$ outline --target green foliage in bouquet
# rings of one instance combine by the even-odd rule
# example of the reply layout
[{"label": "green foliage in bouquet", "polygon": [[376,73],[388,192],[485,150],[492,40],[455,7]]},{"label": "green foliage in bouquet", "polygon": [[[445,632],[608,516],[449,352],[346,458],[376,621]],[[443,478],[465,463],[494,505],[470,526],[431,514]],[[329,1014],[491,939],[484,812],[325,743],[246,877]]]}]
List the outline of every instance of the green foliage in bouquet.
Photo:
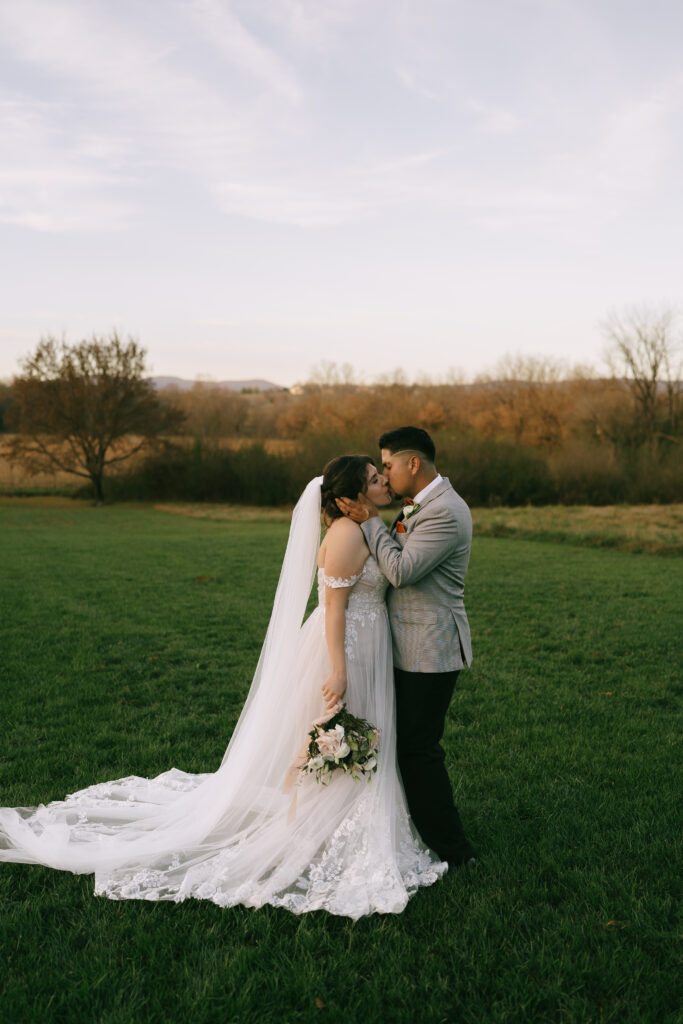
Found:
[{"label": "green foliage in bouquet", "polygon": [[324,716],[313,723],[314,727],[309,734],[308,759],[301,770],[315,775],[316,781],[325,784],[329,783],[332,772],[339,768],[358,782],[363,776],[370,782],[370,775],[377,770],[378,745],[381,731],[364,720],[353,715],[347,710],[345,704],[337,704]]}]

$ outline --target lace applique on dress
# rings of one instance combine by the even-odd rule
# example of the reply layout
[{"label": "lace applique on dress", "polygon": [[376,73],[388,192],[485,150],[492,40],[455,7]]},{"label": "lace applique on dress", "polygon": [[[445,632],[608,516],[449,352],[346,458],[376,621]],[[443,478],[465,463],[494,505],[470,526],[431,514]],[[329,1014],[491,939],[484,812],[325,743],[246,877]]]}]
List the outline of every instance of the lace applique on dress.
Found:
[{"label": "lace applique on dress", "polygon": [[346,609],[345,642],[345,652],[347,659],[364,658],[368,655],[365,648],[361,654],[360,632],[373,628],[378,616],[386,614],[385,594],[388,586],[388,582],[373,556],[368,556],[360,573],[346,580],[326,576],[323,569],[319,567],[319,602],[323,607],[322,631],[325,636],[324,601],[324,585],[351,587]]},{"label": "lace applique on dress", "polygon": [[319,567],[321,578],[324,584],[332,589],[352,587],[360,577],[360,573],[347,578],[329,576],[325,574],[324,569]]},{"label": "lace applique on dress", "polygon": [[299,914],[323,908],[355,918],[372,912],[393,913],[405,906],[406,895],[412,895],[420,885],[431,885],[443,874],[445,865],[436,862],[429,850],[420,847],[413,836],[405,813],[398,814],[395,824],[398,844],[396,859],[379,857],[374,818],[377,810],[371,794],[359,797],[355,810],[342,820],[322,850],[290,889],[283,893],[273,893],[269,902]]},{"label": "lace applique on dress", "polygon": [[359,629],[363,629],[372,625],[377,617],[385,610],[384,602],[378,603],[371,594],[361,593],[351,595],[355,598],[353,601],[349,600],[346,611],[345,650],[347,657],[354,657],[358,649],[359,635]]}]

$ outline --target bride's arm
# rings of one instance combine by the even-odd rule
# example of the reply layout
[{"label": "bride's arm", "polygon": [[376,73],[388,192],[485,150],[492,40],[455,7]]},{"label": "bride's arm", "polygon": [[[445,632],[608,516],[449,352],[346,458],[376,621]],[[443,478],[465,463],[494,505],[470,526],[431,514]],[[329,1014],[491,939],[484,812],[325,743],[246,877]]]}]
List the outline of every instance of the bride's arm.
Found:
[{"label": "bride's arm", "polygon": [[325,633],[331,664],[331,673],[322,685],[323,696],[329,708],[343,699],[347,684],[345,649],[346,608],[348,601],[349,591],[361,570],[368,552],[362,532],[356,524],[347,520],[337,520],[330,529],[326,542],[325,563],[323,570],[325,586]]}]

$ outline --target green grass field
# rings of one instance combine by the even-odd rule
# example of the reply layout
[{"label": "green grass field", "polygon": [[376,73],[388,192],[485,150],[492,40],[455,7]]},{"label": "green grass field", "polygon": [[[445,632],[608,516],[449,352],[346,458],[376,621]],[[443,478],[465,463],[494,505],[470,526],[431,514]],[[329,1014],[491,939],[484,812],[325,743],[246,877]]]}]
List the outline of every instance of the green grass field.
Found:
[{"label": "green grass field", "polygon": [[[573,545],[616,549],[630,552],[672,556],[683,556],[683,504],[657,505],[634,506],[541,506],[474,508],[472,512],[475,533],[480,537],[486,536],[549,541]],[[288,521],[292,510],[284,508],[256,508],[231,504],[195,503],[170,503],[154,506],[170,513],[229,522],[253,520]],[[383,515],[388,523],[396,513],[393,509]]]},{"label": "green grass field", "polygon": [[[460,813],[480,857],[477,867],[418,893],[402,915],[350,921],[319,913],[298,918],[276,909],[221,909],[209,903],[118,903],[92,897],[92,879],[24,865],[0,865],[0,1018],[14,1022],[270,1024],[332,1020],[453,1024],[500,1022],[678,1022],[680,799],[680,559],[520,539],[480,536],[474,542],[467,596],[475,656],[473,669],[461,675],[449,715],[445,746]],[[139,506],[93,508],[81,503],[0,501],[1,647],[0,804],[29,805],[61,797],[88,784],[129,774],[154,775],[173,766],[195,772],[217,768],[246,694],[266,626],[288,528],[284,521],[198,519]]]}]

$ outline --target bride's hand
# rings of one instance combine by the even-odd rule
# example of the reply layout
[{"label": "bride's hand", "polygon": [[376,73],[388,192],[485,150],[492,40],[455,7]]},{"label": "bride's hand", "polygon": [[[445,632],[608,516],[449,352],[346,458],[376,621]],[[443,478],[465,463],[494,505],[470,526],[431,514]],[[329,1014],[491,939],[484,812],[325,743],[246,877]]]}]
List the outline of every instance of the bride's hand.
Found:
[{"label": "bride's hand", "polygon": [[362,523],[375,516],[379,515],[377,507],[363,493],[359,493],[356,501],[346,498],[336,498],[335,501],[341,512],[347,517],[358,523]]},{"label": "bride's hand", "polygon": [[336,704],[340,704],[347,687],[347,681],[346,672],[336,671],[332,671],[321,687],[323,696],[329,709]]}]

